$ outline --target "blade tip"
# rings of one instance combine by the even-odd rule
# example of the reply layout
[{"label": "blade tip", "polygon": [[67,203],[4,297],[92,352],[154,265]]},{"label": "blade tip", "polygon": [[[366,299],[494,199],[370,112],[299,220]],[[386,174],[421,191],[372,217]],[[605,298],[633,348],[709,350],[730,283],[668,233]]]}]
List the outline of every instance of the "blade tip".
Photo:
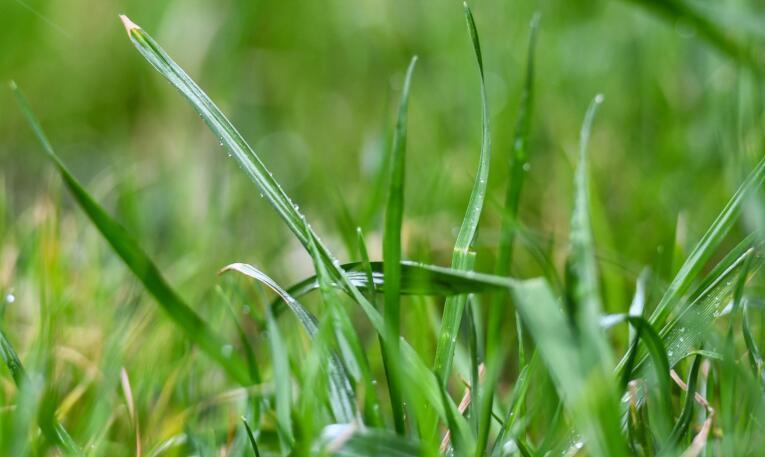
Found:
[{"label": "blade tip", "polygon": [[140,29],[140,27],[129,19],[126,15],[120,13],[119,17],[123,24],[128,35],[130,35],[131,31]]}]

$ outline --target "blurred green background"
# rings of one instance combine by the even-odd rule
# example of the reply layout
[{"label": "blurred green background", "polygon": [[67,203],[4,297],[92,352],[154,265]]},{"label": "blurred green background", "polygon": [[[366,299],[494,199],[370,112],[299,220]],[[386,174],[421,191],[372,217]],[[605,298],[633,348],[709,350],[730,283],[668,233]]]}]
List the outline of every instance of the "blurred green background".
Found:
[{"label": "blurred green background", "polygon": [[[298,202],[322,225],[325,236],[338,235],[334,226],[342,217],[339,195],[356,223],[373,233],[379,225],[379,217],[367,208],[389,140],[395,102],[407,60],[415,53],[421,58],[413,86],[406,206],[409,254],[446,260],[469,193],[479,151],[480,117],[477,78],[459,2],[361,1],[296,2],[288,1],[55,2],[8,0],[2,3],[0,74],[4,80],[15,79],[25,91],[60,152],[75,173],[113,204],[118,216],[165,260],[175,260],[177,252],[210,253],[198,260],[207,272],[234,258],[263,264],[292,249],[272,212],[235,168],[185,103],[132,49],[116,16],[123,12],[156,37],[229,115]],[[755,155],[760,136],[748,128],[754,117],[741,117],[741,99],[760,110],[736,64],[713,49],[683,24],[665,20],[634,4],[622,2],[483,1],[473,4],[484,48],[493,132],[492,200],[501,201],[507,159],[523,75],[529,20],[536,10],[542,14],[536,83],[538,96],[532,128],[532,164],[522,212],[526,225],[558,239],[565,238],[572,164],[584,109],[596,93],[604,93],[606,102],[598,118],[593,139],[593,172],[603,217],[609,221],[612,254],[636,266],[650,261],[680,212],[686,210],[689,237],[705,227],[739,177],[728,173],[730,160],[748,152]],[[6,91],[1,92],[0,163],[13,221],[47,192],[49,169]],[[755,7],[739,2],[713,5],[741,31],[761,24],[750,20]],[[479,245],[496,245],[492,230],[498,216],[490,204]]]},{"label": "blurred green background", "polygon": [[[373,258],[380,259],[381,200],[386,192],[381,178],[405,68],[412,55],[419,55],[410,105],[404,236],[405,257],[446,265],[473,181],[480,145],[480,104],[478,78],[460,1],[365,0],[316,2],[291,0],[62,1],[4,0],[0,3],[0,80],[15,80],[27,95],[63,159],[92,192],[140,240],[177,287],[204,314],[226,319],[214,300],[219,268],[236,260],[256,264],[285,285],[312,273],[308,257],[182,98],[134,51],[117,16],[123,12],[151,34],[225,111],[342,260],[357,260],[353,239],[356,224],[365,229]],[[479,270],[491,271],[517,108],[523,83],[530,18],[541,13],[528,182],[521,205],[521,220],[538,243],[549,248],[557,261],[563,261],[571,202],[571,182],[584,110],[598,92],[606,97],[595,124],[591,146],[595,232],[610,310],[626,309],[638,271],[676,250],[693,245],[737,186],[748,164],[763,153],[762,84],[730,56],[722,55],[690,25],[628,1],[537,1],[480,0],[471,3],[480,33],[489,94],[493,147],[490,191],[477,244]],[[184,394],[196,396],[215,385],[186,387],[165,398],[162,390],[179,368],[167,362],[188,345],[154,307],[63,190],[6,89],[0,92],[0,291],[15,295],[4,309],[21,352],[43,334],[66,349],[60,384],[63,397],[82,381],[81,371],[116,350],[132,372],[153,372],[136,386],[144,408],[153,408],[157,398],[183,406]],[[707,1],[692,3],[721,27],[756,48],[765,41],[765,5],[759,1]],[[522,249],[512,271],[523,278],[538,274],[540,269]],[[98,404],[98,391],[86,389],[81,403]],[[74,425],[74,433],[86,435],[87,420]]]}]

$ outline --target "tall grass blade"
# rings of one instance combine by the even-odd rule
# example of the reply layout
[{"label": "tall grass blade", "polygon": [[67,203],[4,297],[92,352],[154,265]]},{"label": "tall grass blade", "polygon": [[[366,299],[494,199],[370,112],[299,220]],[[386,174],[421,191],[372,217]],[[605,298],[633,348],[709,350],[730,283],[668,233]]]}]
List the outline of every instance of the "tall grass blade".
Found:
[{"label": "tall grass blade", "polygon": [[[482,108],[482,130],[481,149],[478,168],[465,215],[456,239],[452,260],[452,267],[457,270],[467,270],[472,269],[472,261],[470,251],[474,243],[486,193],[489,172],[491,151],[491,144],[488,103],[484,77],[483,61],[478,34],[471,10],[465,2],[464,6],[466,19],[478,67],[480,78],[480,88]],[[466,302],[466,295],[459,295],[447,300],[445,305],[437,347],[434,367],[437,374],[443,382],[447,382],[451,367],[460,325]]]},{"label": "tall grass blade", "polygon": [[404,414],[402,398],[400,390],[400,377],[397,371],[399,366],[400,306],[400,290],[401,230],[403,221],[405,165],[407,133],[407,114],[412,75],[417,61],[416,55],[411,61],[406,73],[399,107],[390,160],[390,174],[389,189],[385,217],[385,224],[383,246],[384,272],[388,284],[384,291],[384,314],[389,344],[383,346],[383,359],[388,377],[388,385],[394,417],[395,428],[401,435],[404,431]]},{"label": "tall grass blade", "polygon": [[591,103],[586,113],[580,135],[579,161],[574,177],[574,204],[572,213],[570,237],[570,250],[567,266],[567,274],[572,283],[569,284],[573,309],[572,316],[579,337],[585,342],[590,365],[608,368],[612,357],[609,346],[598,324],[602,310],[594,243],[590,218],[589,165],[588,145],[595,113],[604,99],[599,93]]},{"label": "tall grass blade", "polygon": [[20,107],[41,145],[78,204],[120,257],[188,338],[196,344],[209,356],[214,360],[237,382],[246,385],[251,381],[245,363],[238,354],[226,351],[224,342],[209,327],[180,297],[169,285],[156,266],[140,246],[121,225],[108,215],[69,171],[56,154],[21,91],[14,84],[12,87]]}]

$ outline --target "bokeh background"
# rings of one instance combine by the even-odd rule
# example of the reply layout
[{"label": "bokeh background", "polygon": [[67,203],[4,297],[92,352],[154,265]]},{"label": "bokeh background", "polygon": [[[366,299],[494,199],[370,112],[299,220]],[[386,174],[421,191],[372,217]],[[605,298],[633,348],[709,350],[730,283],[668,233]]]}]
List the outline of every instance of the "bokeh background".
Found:
[{"label": "bokeh background", "polygon": [[[354,1],[174,0],[92,1],[1,0],[0,5],[0,80],[15,80],[25,92],[62,158],[95,196],[137,237],[193,306],[221,326],[229,325],[217,299],[228,289],[215,272],[231,261],[254,263],[286,285],[312,273],[310,262],[257,190],[236,167],[190,107],[133,49],[117,16],[123,12],[156,38],[230,117],[342,260],[356,260],[355,226],[364,228],[373,258],[380,258],[381,202],[385,195],[384,167],[404,72],[411,55],[419,55],[410,104],[404,239],[405,257],[446,265],[467,202],[480,150],[479,78],[459,1],[358,0]],[[521,207],[522,224],[559,264],[564,259],[579,129],[589,101],[600,92],[606,99],[596,119],[591,146],[595,232],[609,310],[626,309],[638,273],[644,266],[661,265],[656,278],[670,277],[661,259],[692,246],[722,207],[751,163],[763,153],[762,83],[751,70],[717,49],[690,24],[629,1],[482,0],[471,3],[481,37],[490,105],[493,149],[490,191],[477,244],[479,270],[491,271],[514,127],[523,82],[530,21],[535,13],[541,14],[535,78],[536,96],[530,139],[531,165]],[[136,374],[139,408],[150,410],[147,442],[168,436],[193,414],[179,406],[217,387],[193,378],[210,366],[200,355],[181,365],[172,362],[188,348],[67,196],[7,90],[0,90],[0,291],[13,296],[4,304],[5,326],[26,357],[41,338],[61,356],[53,364],[62,398],[71,400],[70,408],[93,411],[101,392],[82,374],[109,361]],[[728,33],[755,49],[765,41],[765,3],[730,0],[691,3]],[[521,247],[512,273],[525,278],[539,273],[539,267]],[[70,427],[83,436],[102,417],[90,412]],[[424,342],[419,349],[427,355],[434,349]]]}]

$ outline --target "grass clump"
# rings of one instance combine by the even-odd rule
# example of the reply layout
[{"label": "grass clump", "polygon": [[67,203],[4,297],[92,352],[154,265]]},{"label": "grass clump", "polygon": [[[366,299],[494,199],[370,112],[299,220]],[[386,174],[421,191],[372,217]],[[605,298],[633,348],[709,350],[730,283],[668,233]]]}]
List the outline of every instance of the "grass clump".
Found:
[{"label": "grass clump", "polygon": [[[410,95],[417,58],[413,56],[405,72],[387,164],[381,260],[370,261],[369,248],[359,226],[342,238],[357,240],[358,259],[343,264],[283,187],[262,158],[212,99],[145,30],[121,15],[128,37],[141,56],[183,96],[289,230],[315,275],[289,286],[278,283],[264,268],[239,258],[222,267],[214,295],[218,310],[192,306],[176,289],[177,272],[165,272],[142,245],[73,174],[57,154],[20,88],[11,85],[21,111],[72,199],[133,276],[118,281],[134,285],[125,295],[137,298],[144,289],[163,313],[158,316],[132,308],[118,312],[100,365],[63,350],[82,364],[84,374],[68,392],[61,387],[72,376],[52,368],[62,352],[42,342],[53,330],[42,328],[27,370],[7,335],[11,323],[0,320],[0,355],[15,386],[0,417],[0,451],[9,455],[268,455],[529,456],[544,455],[641,456],[756,455],[763,431],[763,363],[759,348],[765,323],[750,316],[762,311],[757,289],[762,231],[751,230],[731,247],[727,245],[742,213],[755,217],[765,172],[765,158],[754,166],[684,261],[663,259],[677,270],[667,283],[640,275],[632,302],[604,304],[603,261],[599,254],[591,164],[602,154],[589,145],[602,95],[597,95],[582,116],[564,268],[523,220],[520,208],[534,147],[530,140],[536,96],[534,57],[539,15],[531,21],[524,82],[511,149],[499,152],[508,165],[504,201],[498,206],[499,244],[491,253],[479,249],[479,222],[487,220],[492,143],[489,79],[472,11],[465,5],[468,35],[477,66],[480,107],[480,154],[472,169],[473,185],[447,268],[406,259],[406,194]],[[144,352],[167,350],[172,367],[155,375],[151,368],[134,375],[124,368],[122,347],[138,338],[147,326],[164,324],[171,336],[138,346]],[[749,66],[757,65],[711,23],[672,2],[665,5],[641,2],[669,17],[688,16],[712,45]],[[514,273],[518,250],[535,259],[542,276],[521,279]],[[45,288],[55,249],[49,247],[37,272]],[[493,274],[478,272],[483,256],[493,261]],[[166,406],[172,400],[185,406],[172,417]],[[195,396],[209,381],[212,387],[207,399]]]}]

